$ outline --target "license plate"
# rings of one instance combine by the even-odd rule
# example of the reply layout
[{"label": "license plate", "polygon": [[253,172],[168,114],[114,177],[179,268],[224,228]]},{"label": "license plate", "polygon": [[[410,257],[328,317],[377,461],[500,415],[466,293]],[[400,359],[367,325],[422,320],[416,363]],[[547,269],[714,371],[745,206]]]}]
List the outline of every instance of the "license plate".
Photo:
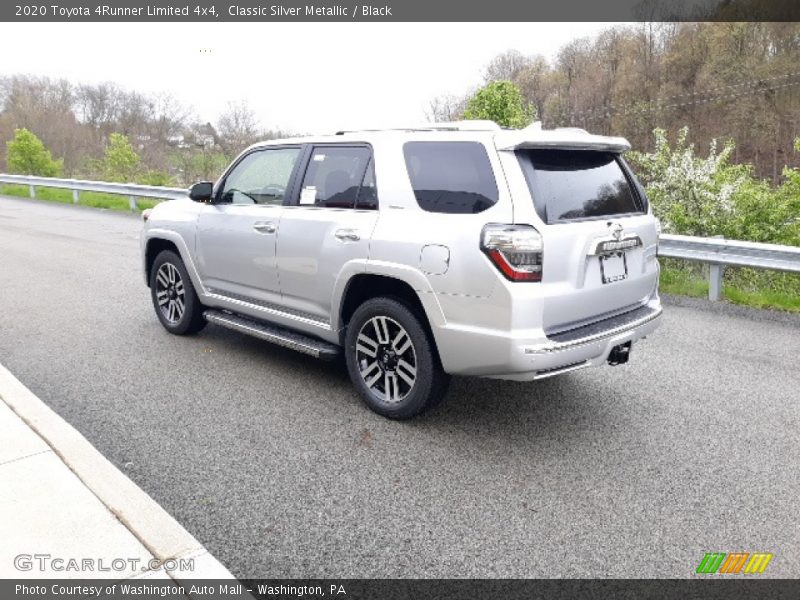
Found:
[{"label": "license plate", "polygon": [[615,254],[599,256],[602,283],[605,284],[627,279],[627,266],[625,253],[615,253]]}]

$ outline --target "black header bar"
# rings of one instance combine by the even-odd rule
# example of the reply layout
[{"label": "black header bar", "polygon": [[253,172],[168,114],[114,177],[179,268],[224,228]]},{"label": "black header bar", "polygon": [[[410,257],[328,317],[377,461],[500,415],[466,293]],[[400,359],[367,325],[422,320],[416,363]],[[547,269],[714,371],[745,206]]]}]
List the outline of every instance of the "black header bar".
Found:
[{"label": "black header bar", "polygon": [[265,0],[261,2],[250,0],[175,0],[171,2],[139,0],[13,0],[0,3],[0,22],[199,22],[229,21],[238,22],[481,22],[565,22],[734,21],[800,21],[800,3],[796,0],[452,0],[376,0],[362,4],[358,0],[344,1]]}]

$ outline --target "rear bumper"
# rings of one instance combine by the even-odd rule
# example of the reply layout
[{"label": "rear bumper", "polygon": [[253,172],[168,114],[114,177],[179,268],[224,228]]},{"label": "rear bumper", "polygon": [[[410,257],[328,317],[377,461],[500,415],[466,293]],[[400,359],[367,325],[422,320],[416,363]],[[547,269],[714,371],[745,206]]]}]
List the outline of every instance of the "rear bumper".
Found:
[{"label": "rear bumper", "polygon": [[453,374],[470,375],[522,381],[535,380],[587,367],[604,365],[614,346],[642,339],[659,327],[662,310],[657,295],[646,304],[632,311],[564,332],[548,335],[541,331],[535,333],[528,331],[526,335],[502,334],[497,332],[444,328],[438,332],[437,339],[445,370]]}]

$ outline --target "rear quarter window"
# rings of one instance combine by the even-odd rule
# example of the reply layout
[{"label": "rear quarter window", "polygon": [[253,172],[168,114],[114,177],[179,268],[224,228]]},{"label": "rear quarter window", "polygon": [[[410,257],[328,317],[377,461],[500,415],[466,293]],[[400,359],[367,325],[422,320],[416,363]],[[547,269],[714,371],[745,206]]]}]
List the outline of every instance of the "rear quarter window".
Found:
[{"label": "rear quarter window", "polygon": [[546,223],[607,217],[646,212],[646,203],[635,186],[635,181],[619,156],[613,153],[585,150],[528,149],[516,151],[531,192],[537,213]]},{"label": "rear quarter window", "polygon": [[465,214],[479,213],[493,206],[498,201],[498,189],[485,147],[478,142],[408,142],[403,147],[407,171],[419,206],[425,211],[438,213]]}]

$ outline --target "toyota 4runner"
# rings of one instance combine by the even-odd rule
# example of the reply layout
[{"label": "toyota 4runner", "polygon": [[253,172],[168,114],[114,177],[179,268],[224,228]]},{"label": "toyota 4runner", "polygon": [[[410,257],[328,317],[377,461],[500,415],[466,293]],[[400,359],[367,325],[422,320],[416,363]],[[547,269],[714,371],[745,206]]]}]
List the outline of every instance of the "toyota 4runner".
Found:
[{"label": "toyota 4runner", "polygon": [[340,132],[331,136],[274,140],[247,148],[215,183],[195,183],[186,199],[162,203],[146,213],[142,242],[143,269],[158,319],[169,332],[180,335],[196,333],[208,322],[327,360],[343,355],[353,384],[371,409],[389,418],[410,418],[442,399],[452,374],[530,381],[592,366],[627,362],[633,342],[653,332],[659,321],[657,242],[659,229],[643,190],[621,155],[630,147],[623,138],[597,136],[578,129],[543,130],[538,123],[522,130],[504,130],[491,122],[467,121],[393,130]]}]

